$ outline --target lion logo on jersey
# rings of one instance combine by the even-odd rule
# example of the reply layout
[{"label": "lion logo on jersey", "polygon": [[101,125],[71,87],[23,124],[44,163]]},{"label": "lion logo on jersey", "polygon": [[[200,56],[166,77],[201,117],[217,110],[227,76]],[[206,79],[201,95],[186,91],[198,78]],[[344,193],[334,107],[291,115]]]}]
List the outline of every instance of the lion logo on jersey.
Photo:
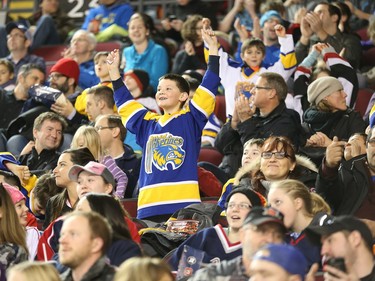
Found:
[{"label": "lion logo on jersey", "polygon": [[147,143],[145,157],[145,169],[148,174],[152,172],[152,166],[154,166],[161,171],[168,170],[168,167],[172,167],[173,170],[177,169],[183,164],[185,157],[185,152],[182,148],[183,142],[184,141],[181,137],[177,137],[170,134],[169,132],[165,134],[155,135],[151,135]]}]

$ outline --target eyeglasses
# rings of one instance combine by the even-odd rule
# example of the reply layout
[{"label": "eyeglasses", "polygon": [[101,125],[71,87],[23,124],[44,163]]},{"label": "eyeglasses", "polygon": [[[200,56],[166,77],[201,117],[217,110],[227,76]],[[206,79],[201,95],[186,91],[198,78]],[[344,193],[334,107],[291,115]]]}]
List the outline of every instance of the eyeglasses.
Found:
[{"label": "eyeglasses", "polygon": [[255,86],[254,85],[253,90],[262,90],[260,89],[270,90],[274,88],[269,87]]},{"label": "eyeglasses", "polygon": [[235,209],[233,208],[237,207],[241,210],[248,210],[252,209],[252,205],[245,203],[241,203],[237,204],[232,202],[230,203],[226,203],[225,206],[227,209]]},{"label": "eyeglasses", "polygon": [[274,155],[276,159],[282,159],[286,157],[288,157],[288,155],[284,152],[263,152],[261,155],[261,157],[265,159],[269,159]]},{"label": "eyeglasses", "polygon": [[48,80],[57,80],[61,78],[62,77],[68,78],[68,77],[62,74],[56,73],[54,74],[49,75]]},{"label": "eyeglasses", "polygon": [[112,129],[116,127],[110,126],[97,126],[95,127],[94,127],[96,131],[100,132],[99,131],[101,130],[106,129]]}]

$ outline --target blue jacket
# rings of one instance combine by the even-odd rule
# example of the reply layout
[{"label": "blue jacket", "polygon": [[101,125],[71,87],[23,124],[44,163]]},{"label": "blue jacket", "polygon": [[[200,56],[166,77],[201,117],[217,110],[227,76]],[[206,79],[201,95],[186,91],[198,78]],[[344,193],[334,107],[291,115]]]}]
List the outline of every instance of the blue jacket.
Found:
[{"label": "blue jacket", "polygon": [[100,17],[101,21],[100,30],[98,31],[103,31],[108,27],[113,24],[115,24],[127,30],[128,30],[128,22],[130,18],[134,12],[132,7],[125,1],[119,0],[113,5],[109,7],[102,5],[96,8],[90,9],[88,14],[85,19],[85,20],[81,28],[87,30],[90,22],[94,19]]},{"label": "blue jacket", "polygon": [[146,49],[142,54],[138,54],[133,44],[123,50],[123,58],[126,62],[124,72],[134,69],[141,69],[145,71],[149,74],[150,83],[155,92],[158,85],[159,78],[168,72],[169,64],[168,59],[168,55],[166,50],[162,45],[156,44],[153,40],[149,40],[148,45]]}]

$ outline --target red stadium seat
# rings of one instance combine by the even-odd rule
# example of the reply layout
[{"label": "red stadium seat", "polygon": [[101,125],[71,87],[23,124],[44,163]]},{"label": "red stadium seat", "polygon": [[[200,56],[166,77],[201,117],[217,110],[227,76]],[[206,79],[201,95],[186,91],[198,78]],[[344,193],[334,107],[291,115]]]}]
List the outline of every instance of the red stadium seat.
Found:
[{"label": "red stadium seat", "polygon": [[131,217],[135,218],[137,215],[137,198],[130,198],[128,199],[122,199],[121,202],[124,208],[129,214]]},{"label": "red stadium seat", "polygon": [[214,113],[219,119],[220,120],[224,123],[226,122],[226,110],[225,97],[223,96],[216,96],[215,105]]},{"label": "red stadium seat", "polygon": [[199,162],[203,161],[211,163],[217,166],[221,163],[223,156],[221,153],[214,148],[202,147],[199,154],[198,161]]},{"label": "red stadium seat", "polygon": [[97,52],[102,51],[113,51],[111,50],[117,49],[122,50],[120,49],[124,46],[123,45],[120,41],[107,41],[109,42],[105,42],[97,43],[97,45],[95,49]]},{"label": "red stadium seat", "polygon": [[363,117],[365,113],[368,106],[370,100],[374,92],[374,90],[365,88],[361,88],[363,89],[359,89],[354,109],[360,113],[362,117]]}]

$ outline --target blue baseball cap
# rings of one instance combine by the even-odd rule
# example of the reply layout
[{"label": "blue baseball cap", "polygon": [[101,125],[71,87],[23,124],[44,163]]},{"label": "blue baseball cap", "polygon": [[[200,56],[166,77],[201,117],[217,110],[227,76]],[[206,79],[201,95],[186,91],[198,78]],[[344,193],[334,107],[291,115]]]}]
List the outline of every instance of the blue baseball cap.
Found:
[{"label": "blue baseball cap", "polygon": [[272,18],[277,18],[282,25],[283,21],[283,20],[279,13],[275,10],[270,10],[266,12],[265,12],[260,19],[260,26],[263,27],[265,22]]},{"label": "blue baseball cap", "polygon": [[261,260],[268,261],[277,265],[283,268],[284,270],[293,275],[300,275],[302,281],[305,279],[305,274],[307,273],[308,267],[307,261],[304,255],[296,248],[290,245],[284,244],[269,244],[256,252],[252,260]]}]

